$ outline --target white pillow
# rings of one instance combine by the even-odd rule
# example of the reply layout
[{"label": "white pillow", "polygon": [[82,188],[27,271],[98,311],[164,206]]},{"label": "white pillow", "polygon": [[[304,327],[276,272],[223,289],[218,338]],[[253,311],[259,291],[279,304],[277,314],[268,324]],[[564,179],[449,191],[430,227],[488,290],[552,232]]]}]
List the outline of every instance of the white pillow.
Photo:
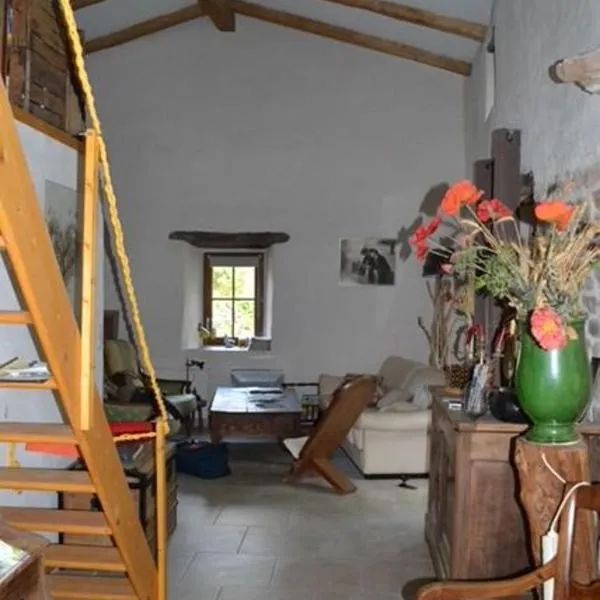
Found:
[{"label": "white pillow", "polygon": [[412,404],[420,410],[426,410],[431,406],[432,400],[431,394],[429,390],[430,383],[426,383],[418,387],[415,392],[413,397]]},{"label": "white pillow", "polygon": [[376,407],[378,409],[384,409],[393,404],[400,401],[402,402],[409,403],[412,393],[408,391],[401,388],[394,388],[390,390],[377,402]]},{"label": "white pillow", "polygon": [[444,373],[434,367],[425,367],[414,372],[404,387],[411,392],[411,395],[415,395],[420,391],[423,386],[436,385],[444,385],[446,381]]}]

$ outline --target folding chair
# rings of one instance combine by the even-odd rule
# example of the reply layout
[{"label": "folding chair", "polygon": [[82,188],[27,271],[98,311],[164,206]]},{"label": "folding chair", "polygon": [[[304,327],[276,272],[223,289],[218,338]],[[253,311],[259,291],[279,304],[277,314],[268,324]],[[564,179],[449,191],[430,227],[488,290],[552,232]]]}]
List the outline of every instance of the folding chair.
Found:
[{"label": "folding chair", "polygon": [[343,385],[334,393],[330,404],[309,436],[283,439],[283,444],[293,457],[294,461],[291,472],[285,481],[291,481],[297,477],[310,472],[315,472],[322,477],[340,494],[346,494],[354,492],[356,488],[346,476],[334,468],[330,460],[336,449],[341,446],[348,433],[363,411],[372,400],[376,389],[376,384],[372,377],[363,376]]}]

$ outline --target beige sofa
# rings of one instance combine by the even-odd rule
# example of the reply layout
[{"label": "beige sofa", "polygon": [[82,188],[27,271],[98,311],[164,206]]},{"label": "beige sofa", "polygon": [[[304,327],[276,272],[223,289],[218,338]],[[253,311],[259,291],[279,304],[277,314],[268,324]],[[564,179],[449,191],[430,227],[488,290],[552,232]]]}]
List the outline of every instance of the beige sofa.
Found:
[{"label": "beige sofa", "polygon": [[[382,389],[377,405],[364,411],[347,437],[344,449],[365,476],[398,475],[418,475],[427,474],[429,469],[428,442],[431,398],[428,385],[444,385],[445,378],[442,372],[425,364],[398,357],[390,357],[385,360],[377,374],[380,378]],[[322,374],[319,379],[319,401],[323,408],[327,406],[333,393],[344,377]]]}]

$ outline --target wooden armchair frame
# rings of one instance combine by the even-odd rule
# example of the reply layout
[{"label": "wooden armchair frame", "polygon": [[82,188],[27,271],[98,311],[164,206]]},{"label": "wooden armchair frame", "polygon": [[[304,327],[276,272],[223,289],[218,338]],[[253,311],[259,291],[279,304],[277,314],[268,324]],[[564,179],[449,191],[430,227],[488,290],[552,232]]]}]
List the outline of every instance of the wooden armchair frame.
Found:
[{"label": "wooden armchair frame", "polygon": [[[532,591],[550,579],[554,578],[554,600],[598,600],[600,596],[600,579],[588,585],[579,584],[571,579],[571,568],[576,510],[587,510],[600,513],[600,483],[587,486],[578,488],[566,504],[560,521],[559,542],[557,556],[552,561],[530,573],[517,578],[485,582],[450,582],[430,584],[421,589],[417,596],[417,600],[487,600],[511,597]],[[570,484],[567,489],[572,489]]]},{"label": "wooden armchair frame", "polygon": [[315,472],[325,479],[332,487],[336,491],[341,494],[353,493],[357,489],[346,476],[334,468],[330,460],[335,450],[341,446],[350,430],[374,396],[376,388],[376,383],[372,377],[363,376],[344,384],[336,390],[328,407],[320,417],[316,425],[309,436],[304,438],[293,438],[283,441],[284,445],[295,458],[291,473],[286,479],[288,482],[304,474]]}]

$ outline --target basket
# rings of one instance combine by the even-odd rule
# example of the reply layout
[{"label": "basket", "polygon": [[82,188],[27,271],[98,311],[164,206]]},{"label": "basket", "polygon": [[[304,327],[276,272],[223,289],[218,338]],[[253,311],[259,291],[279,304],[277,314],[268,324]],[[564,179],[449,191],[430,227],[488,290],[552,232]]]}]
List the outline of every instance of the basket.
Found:
[{"label": "basket", "polygon": [[446,378],[446,382],[449,387],[463,391],[469,382],[471,375],[471,366],[464,364],[454,364],[445,366],[443,370]]}]

